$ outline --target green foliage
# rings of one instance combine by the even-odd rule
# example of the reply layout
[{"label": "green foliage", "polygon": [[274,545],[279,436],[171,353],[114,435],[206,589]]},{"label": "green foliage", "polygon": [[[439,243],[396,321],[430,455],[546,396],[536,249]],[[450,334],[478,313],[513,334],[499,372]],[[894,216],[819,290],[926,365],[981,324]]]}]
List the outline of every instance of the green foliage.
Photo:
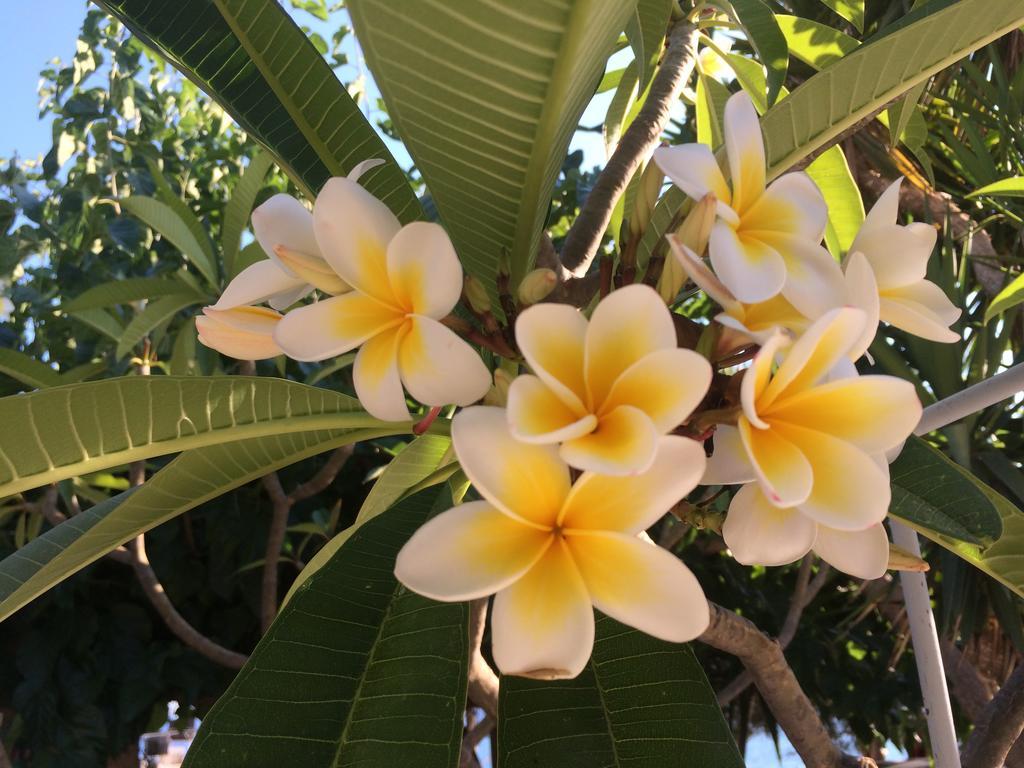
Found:
[{"label": "green foliage", "polygon": [[533,264],[555,181],[571,137],[600,77],[618,36],[629,20],[632,4],[609,0],[583,0],[562,6],[531,0],[511,6],[477,3],[458,6],[424,1],[397,9],[393,4],[376,0],[356,0],[348,4],[354,25],[395,125],[423,177],[467,271],[493,290],[501,261],[507,256],[512,286],[516,286]]},{"label": "green foliage", "polygon": [[783,34],[775,17],[763,0],[732,0],[732,6],[736,13],[737,19],[744,29],[760,60],[767,69],[767,103],[769,107],[774,104],[784,83],[788,68],[789,54],[786,38]]},{"label": "green foliage", "polygon": [[553,764],[569,768],[625,764],[669,766],[698,765],[718,768],[744,765],[717,704],[714,693],[688,645],[662,642],[599,614],[592,660],[577,679],[566,681],[538,681],[506,676],[501,680],[498,724],[499,764],[504,768]]},{"label": "green foliage", "polygon": [[409,765],[444,768],[458,764],[468,665],[468,605],[436,603],[406,590],[392,575],[394,557],[409,536],[436,510],[446,505],[434,490],[413,497],[363,527],[292,597],[229,689],[208,715],[184,764],[186,768],[224,765],[226,761],[253,767],[298,764],[311,768],[346,765]]},{"label": "green foliage", "polygon": [[668,24],[672,15],[673,0],[637,0],[635,9],[625,29],[626,35],[634,54],[634,60],[639,66],[639,91],[644,91],[653,75],[660,55]]}]

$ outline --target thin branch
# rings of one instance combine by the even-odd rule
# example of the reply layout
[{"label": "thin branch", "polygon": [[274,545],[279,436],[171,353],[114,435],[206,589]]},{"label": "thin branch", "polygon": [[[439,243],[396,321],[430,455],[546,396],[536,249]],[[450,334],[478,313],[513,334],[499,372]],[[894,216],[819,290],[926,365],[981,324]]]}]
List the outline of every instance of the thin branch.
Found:
[{"label": "thin branch", "polygon": [[1020,363],[1003,372],[971,386],[926,408],[918,425],[914,434],[923,435],[948,425],[1010,397],[1024,390],[1024,363]]},{"label": "thin branch", "polygon": [[269,496],[272,504],[271,520],[267,536],[264,565],[262,570],[260,616],[261,632],[266,633],[276,616],[278,608],[278,565],[286,533],[288,519],[292,504],[282,487],[277,472],[272,472],[263,477],[261,481]]},{"label": "thin branch", "polygon": [[354,445],[345,445],[334,450],[322,468],[308,481],[296,487],[288,496],[289,500],[293,503],[309,498],[324,490],[333,483],[338,474],[354,451]]},{"label": "thin branch", "polygon": [[785,659],[779,643],[765,634],[750,621],[714,603],[710,603],[711,617],[709,627],[698,639],[708,645],[737,657],[751,673],[764,701],[806,765],[818,768],[846,768],[851,765],[866,768],[875,764],[870,759],[845,755],[838,749]]},{"label": "thin branch", "polygon": [[133,567],[139,582],[148,598],[168,628],[186,645],[212,661],[226,667],[239,670],[247,660],[246,656],[223,647],[200,633],[188,623],[172,604],[149,562],[145,547],[144,534],[140,534],[135,538]]},{"label": "thin branch", "polygon": [[471,602],[469,631],[470,643],[470,657],[468,677],[468,697],[472,703],[482,708],[492,719],[497,717],[499,682],[498,677],[485,660],[481,652],[481,644],[484,632],[488,599],[482,598]]},{"label": "thin branch", "polygon": [[1024,729],[1024,665],[1020,665],[982,711],[974,724],[974,729],[963,749],[963,768],[1001,768],[1012,748]]},{"label": "thin branch", "polygon": [[[785,650],[794,638],[802,615],[807,606],[811,603],[831,575],[829,566],[824,562],[812,581],[809,576],[814,557],[808,556],[803,559],[798,575],[797,583],[790,606],[777,639],[781,650]],[[749,670],[745,670],[717,694],[718,703],[724,707],[741,694],[755,681]]]},{"label": "thin branch", "polygon": [[597,252],[617,201],[640,166],[654,150],[669,119],[670,113],[693,69],[696,59],[697,29],[691,25],[679,22],[668,34],[666,52],[651,84],[649,94],[635,119],[623,134],[614,152],[593,187],[566,237],[561,254],[562,265],[577,278],[586,274]]}]

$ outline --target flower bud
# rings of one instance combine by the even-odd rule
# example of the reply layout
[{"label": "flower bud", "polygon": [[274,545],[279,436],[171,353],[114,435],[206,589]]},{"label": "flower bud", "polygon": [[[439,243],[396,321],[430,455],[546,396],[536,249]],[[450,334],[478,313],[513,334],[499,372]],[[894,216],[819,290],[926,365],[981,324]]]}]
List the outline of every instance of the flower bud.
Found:
[{"label": "flower bud", "polygon": [[553,270],[546,268],[538,268],[527,274],[519,285],[517,294],[520,305],[527,306],[538,303],[548,296],[557,284],[557,275]]},{"label": "flower bud", "polygon": [[243,360],[259,360],[273,358],[283,353],[274,340],[273,331],[283,315],[268,308],[251,306],[240,306],[225,310],[216,310],[206,306],[203,310],[203,315],[195,318],[199,341],[206,346],[232,358]]},{"label": "flower bud", "polygon": [[642,236],[649,223],[658,200],[662,185],[664,181],[664,175],[656,163],[649,162],[643,172],[637,189],[632,212],[629,218],[630,234],[635,238]]},{"label": "flower bud", "polygon": [[[694,205],[676,232],[676,236],[680,242],[688,247],[699,256],[706,250],[712,228],[716,219],[717,200],[714,195],[709,193]],[[678,295],[688,276],[674,256],[670,254],[665,260],[663,270],[658,282],[658,292],[668,304]]]},{"label": "flower bud", "polygon": [[350,291],[351,287],[340,277],[336,273],[324,259],[287,248],[281,244],[274,247],[275,254],[283,265],[289,269],[297,276],[324,293],[335,295]]},{"label": "flower bud", "polygon": [[512,378],[504,369],[498,368],[493,374],[494,383],[483,399],[485,405],[500,407],[506,407],[507,403],[508,393]]},{"label": "flower bud", "polygon": [[479,314],[489,313],[491,308],[491,301],[487,291],[483,284],[477,279],[471,275],[465,276],[463,292],[466,300],[473,311]]},{"label": "flower bud", "polygon": [[889,548],[889,557],[887,566],[887,570],[924,572],[929,570],[929,564],[919,557],[914,555],[902,548],[890,543]]}]

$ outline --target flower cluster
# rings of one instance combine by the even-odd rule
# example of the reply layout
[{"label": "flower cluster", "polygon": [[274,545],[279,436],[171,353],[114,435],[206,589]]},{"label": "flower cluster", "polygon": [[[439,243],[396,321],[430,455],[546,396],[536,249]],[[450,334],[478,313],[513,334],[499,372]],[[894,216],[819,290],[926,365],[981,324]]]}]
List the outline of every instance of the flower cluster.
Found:
[{"label": "flower cluster", "polygon": [[[468,405],[450,423],[454,452],[480,497],[440,513],[415,532],[397,557],[395,574],[410,589],[437,600],[460,601],[492,596],[493,657],[503,673],[545,678],[576,677],[588,662],[594,639],[593,608],[661,639],[682,642],[702,634],[710,618],[707,601],[693,574],[677,557],[653,544],[644,532],[699,485],[737,485],[721,532],[734,558],[745,564],[780,565],[814,552],[837,568],[865,579],[881,576],[889,562],[889,543],[882,524],[890,499],[887,457],[897,451],[919,421],[921,407],[912,385],[894,377],[858,374],[854,363],[868,351],[880,321],[938,342],[957,338],[948,327],[960,313],[925,275],[936,232],[924,224],[897,224],[898,182],[874,206],[841,265],[821,246],[829,211],[819,190],[805,173],[790,173],[767,184],[764,145],[750,98],[738,93],[727,103],[724,128],[729,181],[708,147],[696,144],[658,149],[654,161],[695,203],[671,243],[675,291],[686,274],[721,307],[708,358],[680,345],[665,286],[628,285],[608,293],[589,316],[566,304],[528,302],[515,319],[514,340],[527,372],[490,374],[477,352],[451,330],[467,324],[446,319],[459,301],[464,279],[454,248],[442,227],[422,222],[402,226],[384,205],[359,186],[356,176],[330,179],[310,212],[293,198],[278,194],[253,212],[253,231],[270,258],[246,268],[197,322],[202,342],[236,358],[260,359],[283,354],[302,361],[323,360],[358,348],[353,371],[356,392],[369,413],[384,420],[408,420],[405,391],[423,405]],[[744,349],[750,366],[726,376]],[[292,306],[315,291],[317,301]],[[487,406],[474,405],[488,390]]]}]

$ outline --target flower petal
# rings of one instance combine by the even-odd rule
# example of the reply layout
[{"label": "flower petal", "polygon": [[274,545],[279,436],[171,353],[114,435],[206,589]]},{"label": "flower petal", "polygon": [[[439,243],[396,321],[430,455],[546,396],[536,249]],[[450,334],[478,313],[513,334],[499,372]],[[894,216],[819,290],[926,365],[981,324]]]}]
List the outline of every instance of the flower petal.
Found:
[{"label": "flower petal", "polygon": [[743,91],[739,91],[728,99],[724,111],[724,139],[729,162],[732,193],[731,207],[741,216],[765,191],[766,170],[764,145],[759,120],[751,98]]},{"label": "flower petal", "polygon": [[387,268],[392,288],[398,301],[406,311],[439,320],[451,312],[459,300],[463,285],[463,271],[449,236],[440,225],[427,222],[413,222],[402,228],[389,243],[387,250]]},{"label": "flower petal", "polygon": [[937,233],[934,227],[923,223],[912,223],[905,226],[891,224],[866,233],[860,232],[851,246],[851,251],[856,250],[864,253],[871,265],[880,288],[884,290],[912,284],[924,279],[927,271],[927,264],[936,243]]},{"label": "flower petal", "polygon": [[563,443],[560,450],[560,456],[567,464],[578,469],[613,475],[631,475],[646,470],[654,459],[657,448],[659,433],[651,419],[641,410],[632,406],[623,405],[599,417],[596,429],[586,434]]},{"label": "flower petal", "polygon": [[274,252],[277,257],[277,262],[282,268],[325,293],[335,295],[349,291],[351,287],[342,278],[338,276],[330,265],[320,256],[313,256],[278,245]]},{"label": "flower petal", "polygon": [[741,310],[741,305],[727,288],[697,254],[673,235],[669,235],[666,239],[669,243],[677,263],[681,266],[688,277],[714,301],[731,313]]},{"label": "flower petal", "polygon": [[657,453],[651,466],[645,472],[625,477],[616,477],[605,474],[585,473],[576,482],[566,500],[562,513],[561,525],[566,529],[604,530],[636,534],[648,528],[697,485],[706,465],[702,444],[679,436],[664,436],[658,439]]},{"label": "flower petal", "polygon": [[787,173],[775,180],[742,217],[741,229],[756,238],[770,233],[795,235],[816,244],[822,240],[827,225],[828,209],[820,190],[805,172]]},{"label": "flower petal", "polygon": [[704,144],[691,143],[677,146],[656,148],[652,156],[657,165],[670,180],[692,199],[697,200],[703,199],[708,193],[714,194],[720,205],[728,206],[731,201],[731,193],[716,159],[710,148]]},{"label": "flower petal", "polygon": [[889,557],[889,541],[883,525],[879,523],[859,531],[842,531],[819,524],[813,549],[816,554],[835,568],[857,578],[868,579],[880,578],[887,569]]},{"label": "flower petal", "polygon": [[589,595],[582,579],[564,543],[558,539],[523,577],[496,595],[491,614],[492,648],[495,661],[501,673],[544,679],[575,678],[585,667],[591,655],[594,639],[594,617]]},{"label": "flower petal", "polygon": [[274,340],[273,331],[283,316],[268,308],[243,306],[227,310],[216,310],[210,307],[204,308],[204,316],[195,317],[198,340],[206,346],[233,358],[243,360],[259,360],[273,358],[283,353]]},{"label": "flower petal", "polygon": [[399,351],[404,337],[409,329],[405,324],[388,329],[365,342],[357,353],[353,367],[353,382],[358,398],[365,409],[374,417],[386,421],[408,421],[410,417],[400,375],[399,362]]},{"label": "flower petal", "polygon": [[958,341],[961,335],[947,327],[959,318],[962,311],[953,304],[939,286],[929,281],[922,280],[916,284],[882,292],[880,303],[880,315],[882,320],[915,335],[934,341],[948,343]]},{"label": "flower petal", "polygon": [[507,407],[510,430],[517,439],[531,443],[558,443],[585,435],[594,430],[598,422],[597,417],[590,413],[579,417],[542,381],[538,377],[526,374],[513,379],[508,392]]},{"label": "flower petal", "polygon": [[588,322],[581,312],[568,305],[560,304],[537,304],[526,309],[517,317],[515,329],[516,341],[532,371],[570,408],[580,417],[587,412],[585,402],[587,398],[584,380],[584,349]]},{"label": "flower petal", "polygon": [[773,242],[786,263],[786,280],[781,293],[805,317],[816,318],[827,311],[843,305],[845,301],[846,286],[842,269],[825,248],[798,236],[787,235],[775,238]]},{"label": "flower petal", "polygon": [[279,294],[289,294],[309,288],[304,280],[289,275],[272,260],[260,260],[245,268],[227,285],[213,308],[217,310],[227,310],[241,306],[260,304]]},{"label": "flower petal", "polygon": [[313,209],[313,223],[317,242],[325,259],[344,280],[358,290],[388,304],[397,304],[388,276],[386,254],[389,243],[401,228],[399,221],[385,205],[354,181],[341,177],[335,177],[328,180],[319,194]]},{"label": "flower petal", "polygon": [[804,556],[814,544],[817,524],[794,507],[782,509],[771,504],[755,482],[742,487],[732,499],[722,530],[722,535],[734,558],[742,564],[773,566],[790,563]]},{"label": "flower petal", "polygon": [[267,302],[271,308],[277,311],[282,312],[309,294],[314,290],[314,286],[308,284],[304,284],[291,290],[276,294],[270,297]]},{"label": "flower petal", "polygon": [[474,501],[457,506],[431,519],[418,529],[400,551],[395,562],[395,576],[411,590],[432,599],[444,601],[464,601],[491,595],[507,587],[521,577],[539,560],[553,540],[552,534],[524,525],[483,501]]},{"label": "flower petal", "polygon": [[741,406],[746,419],[757,429],[767,429],[769,425],[760,417],[758,410],[760,406],[759,401],[769,384],[773,365],[780,349],[784,348],[790,341],[785,334],[776,332],[764,341],[754,358],[749,368],[745,371],[740,387]]},{"label": "flower petal", "polygon": [[395,310],[359,292],[350,292],[291,310],[278,325],[275,331],[275,339],[288,356],[301,361],[319,361],[342,354],[353,349],[379,333],[403,323],[405,318]]},{"label": "flower petal", "polygon": [[758,399],[758,411],[766,411],[776,399],[795,394],[815,385],[825,378],[840,360],[846,358],[862,336],[867,318],[863,311],[852,307],[844,307],[830,311],[815,321],[794,343],[787,353],[774,376]]},{"label": "flower petal", "polygon": [[463,406],[470,405],[483,397],[491,386],[492,376],[477,351],[448,328],[436,320],[420,315],[410,315],[409,333],[402,339],[399,356],[399,364],[402,380],[410,394],[421,403],[433,406],[453,404]]},{"label": "flower petal", "polygon": [[772,504],[781,507],[790,507],[803,503],[812,491],[814,477],[808,456],[775,428],[759,429],[750,425],[744,417],[738,421],[738,430],[762,490]]},{"label": "flower petal", "polygon": [[865,312],[866,318],[864,328],[861,336],[848,353],[849,360],[855,361],[865,354],[875,337],[880,317],[880,302],[878,286],[872,269],[865,256],[859,252],[850,252],[845,264],[846,301],[850,305],[858,308]]},{"label": "flower petal", "polygon": [[725,424],[721,424],[716,427],[713,439],[713,454],[708,458],[705,471],[700,481],[701,485],[727,485],[752,482],[756,479],[756,474],[737,427]]},{"label": "flower petal", "polygon": [[615,619],[657,638],[671,642],[684,642],[694,639],[707,629],[709,622],[709,606],[702,589],[693,573],[671,553],[635,536],[601,531],[566,536],[565,540],[596,608]]},{"label": "flower petal", "polygon": [[719,222],[713,227],[709,243],[709,255],[716,274],[732,294],[741,302],[752,303],[764,301],[779,293],[785,283],[786,275],[785,262],[779,253],[761,241],[750,237],[741,238],[737,231],[726,224]]},{"label": "flower petal", "polygon": [[850,443],[815,430],[796,427],[786,424],[777,424],[773,428],[799,449],[809,462],[813,473],[813,486],[807,499],[800,504],[801,511],[823,525],[844,530],[860,530],[881,521],[886,515],[891,496],[888,471],[873,460],[867,453]]},{"label": "flower petal", "polygon": [[816,430],[851,443],[868,453],[883,453],[904,441],[913,431],[920,420],[922,408],[914,387],[910,382],[892,376],[869,375],[829,382],[776,402],[770,410],[761,413],[774,424],[783,422]]},{"label": "flower petal", "polygon": [[[251,218],[253,232],[262,249],[272,261],[277,261],[276,248],[280,246],[311,256],[320,257],[320,250],[314,232],[312,214],[300,201],[289,195],[281,193],[274,195],[252,211]],[[287,266],[279,264],[285,272],[291,276],[296,276]]]},{"label": "flower petal", "polygon": [[901,176],[890,184],[868,212],[862,225],[858,235],[871,233],[879,229],[896,224],[898,219],[899,197],[903,177]]},{"label": "flower petal", "polygon": [[655,290],[643,284],[634,284],[614,291],[600,302],[592,315],[586,334],[584,367],[587,390],[594,408],[600,408],[616,380],[626,369],[652,352],[662,349],[674,349],[677,345],[675,329],[671,314]]},{"label": "flower petal", "polygon": [[475,406],[456,413],[451,428],[454,447],[464,472],[480,494],[503,512],[541,526],[553,526],[570,490],[569,467],[559,458],[557,447],[527,444],[514,439],[509,431],[504,408]]},{"label": "flower petal", "polygon": [[667,433],[684,421],[706,396],[712,377],[711,366],[705,358],[692,350],[676,348],[654,351],[636,362],[619,376],[602,406],[602,410],[611,410],[621,405],[631,405],[641,410],[649,416],[660,433]]}]

